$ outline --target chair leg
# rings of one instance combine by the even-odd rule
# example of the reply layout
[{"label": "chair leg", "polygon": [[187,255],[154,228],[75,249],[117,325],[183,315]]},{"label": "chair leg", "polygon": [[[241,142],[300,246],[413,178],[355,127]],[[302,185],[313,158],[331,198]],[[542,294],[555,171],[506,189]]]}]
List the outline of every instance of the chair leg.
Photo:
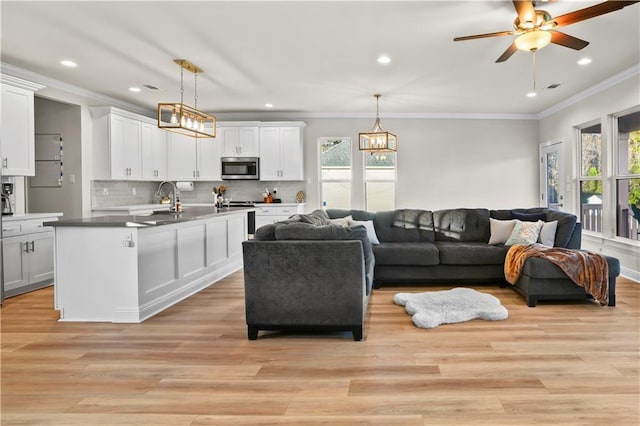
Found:
[{"label": "chair leg", "polygon": [[257,340],[258,332],[258,327],[252,325],[248,325],[247,327],[248,335],[248,339],[251,340]]}]

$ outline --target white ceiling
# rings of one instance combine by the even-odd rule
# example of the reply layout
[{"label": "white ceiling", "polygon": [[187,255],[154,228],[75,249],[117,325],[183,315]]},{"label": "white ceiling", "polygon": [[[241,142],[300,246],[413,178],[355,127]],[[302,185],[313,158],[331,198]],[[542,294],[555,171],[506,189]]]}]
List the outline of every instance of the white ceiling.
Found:
[{"label": "white ceiling", "polygon": [[[503,64],[494,63],[515,36],[453,42],[455,36],[510,30],[516,14],[511,1],[353,1],[283,1],[111,2],[1,1],[2,62],[153,110],[158,102],[179,101],[180,67],[172,62],[176,58],[186,58],[204,70],[198,79],[198,108],[212,112],[264,112],[267,101],[275,106],[271,111],[344,114],[375,112],[374,93],[382,93],[381,114],[435,114],[484,113],[537,114],[640,63],[640,5],[635,4],[622,10],[564,27],[562,31],[591,43],[580,52],[552,44],[537,53],[537,85],[539,89],[558,82],[559,88],[542,90],[536,99],[524,96],[533,86],[532,53],[518,52]],[[541,5],[554,17],[600,2],[559,0]],[[185,103],[193,105],[193,74],[185,73]],[[156,85],[161,91],[128,92],[129,86]],[[58,62],[70,58],[80,65],[74,69],[63,68]],[[379,54],[388,54],[393,61],[385,66],[376,63]],[[586,55],[594,60],[589,66],[577,66],[576,61]]]}]

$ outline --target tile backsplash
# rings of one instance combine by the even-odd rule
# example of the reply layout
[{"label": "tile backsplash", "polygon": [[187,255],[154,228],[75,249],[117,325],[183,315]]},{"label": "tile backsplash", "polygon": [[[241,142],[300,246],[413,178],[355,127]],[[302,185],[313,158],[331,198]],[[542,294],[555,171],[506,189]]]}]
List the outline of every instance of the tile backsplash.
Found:
[{"label": "tile backsplash", "polygon": [[[236,201],[259,201],[263,198],[262,194],[266,188],[272,192],[276,189],[275,198],[280,198],[284,203],[295,202],[297,192],[302,191],[306,193],[306,182],[278,182],[244,181],[238,180],[236,181],[204,182],[194,182],[194,191],[180,191],[180,199],[182,203],[214,203],[214,197],[212,191],[213,187],[226,186],[225,198]],[[161,182],[133,181],[92,180],[91,194],[92,208],[98,208],[112,206],[144,204],[156,203],[158,198],[154,196]],[[169,195],[172,186],[165,184],[162,189],[162,195]]]}]

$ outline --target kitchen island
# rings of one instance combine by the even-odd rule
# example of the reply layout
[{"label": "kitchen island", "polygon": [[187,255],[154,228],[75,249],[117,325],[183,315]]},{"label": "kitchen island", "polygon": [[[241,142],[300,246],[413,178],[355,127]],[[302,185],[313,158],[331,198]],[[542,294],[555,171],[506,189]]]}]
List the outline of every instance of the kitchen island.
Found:
[{"label": "kitchen island", "polygon": [[193,206],[180,213],[163,211],[145,215],[118,215],[64,220],[45,224],[54,228],[55,278],[55,307],[60,313],[60,321],[91,321],[135,323],[141,322],[242,268],[242,242],[247,239],[247,213],[254,208],[222,208]]}]

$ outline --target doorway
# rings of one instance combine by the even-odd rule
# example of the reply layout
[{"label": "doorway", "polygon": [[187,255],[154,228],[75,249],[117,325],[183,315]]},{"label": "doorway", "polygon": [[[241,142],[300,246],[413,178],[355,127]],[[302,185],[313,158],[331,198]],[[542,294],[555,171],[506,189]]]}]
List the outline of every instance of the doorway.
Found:
[{"label": "doorway", "polygon": [[564,165],[562,153],[563,141],[553,141],[540,144],[540,204],[551,209],[562,210],[564,206],[564,191],[563,187],[564,177]]}]

